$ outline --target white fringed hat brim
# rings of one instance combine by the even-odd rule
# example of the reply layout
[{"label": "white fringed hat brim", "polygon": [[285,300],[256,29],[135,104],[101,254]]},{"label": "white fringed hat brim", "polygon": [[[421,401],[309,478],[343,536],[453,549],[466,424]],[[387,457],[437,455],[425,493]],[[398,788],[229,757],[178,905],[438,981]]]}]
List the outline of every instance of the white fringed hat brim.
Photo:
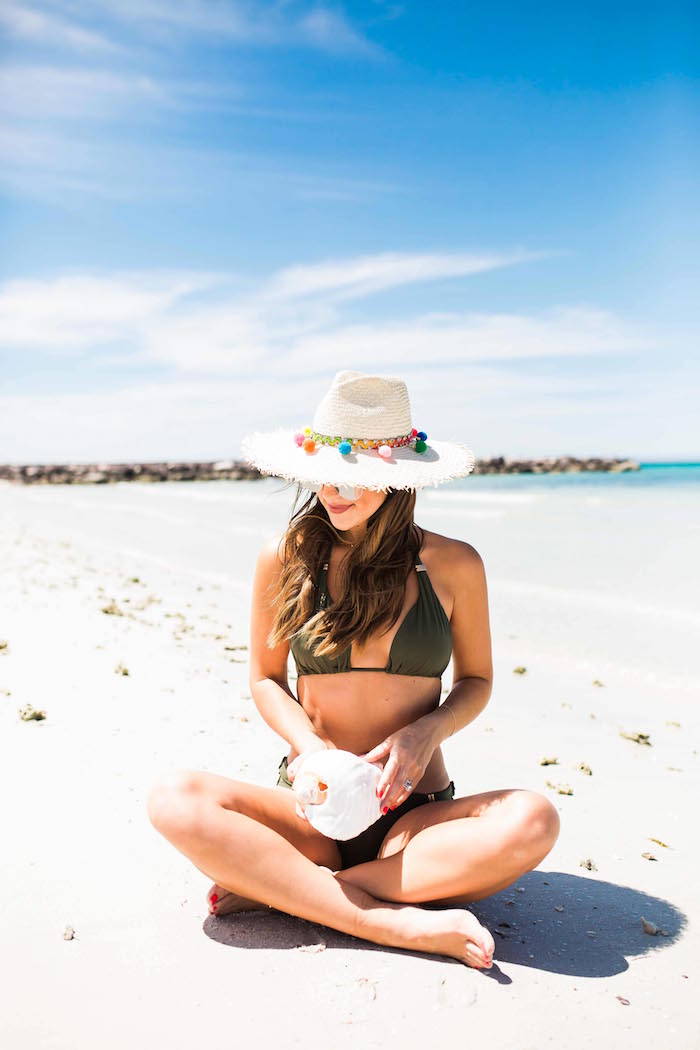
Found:
[{"label": "white fringed hat brim", "polygon": [[240,447],[246,462],[263,473],[302,483],[339,485],[344,483],[379,491],[389,489],[416,489],[437,485],[470,474],[475,464],[475,456],[471,449],[460,443],[428,439],[426,451],[419,453],[409,446],[393,447],[391,457],[385,460],[373,449],[359,449],[346,455],[340,453],[337,445],[317,444],[315,451],[309,454],[294,442],[296,430],[280,428],[274,431],[256,432],[245,437]]}]

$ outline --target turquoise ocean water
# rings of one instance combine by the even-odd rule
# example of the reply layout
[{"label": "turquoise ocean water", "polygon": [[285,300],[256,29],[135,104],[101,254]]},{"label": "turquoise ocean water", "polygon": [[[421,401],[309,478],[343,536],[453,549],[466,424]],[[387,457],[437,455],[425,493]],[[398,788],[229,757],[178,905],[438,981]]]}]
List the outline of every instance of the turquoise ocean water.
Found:
[{"label": "turquoise ocean water", "polygon": [[617,491],[675,487],[700,486],[700,463],[642,463],[637,471],[616,472],[602,471],[596,472],[495,475],[472,475],[467,478],[451,483],[451,487],[482,488],[486,490],[503,489],[522,489],[530,486],[542,490],[563,488],[592,487]]}]

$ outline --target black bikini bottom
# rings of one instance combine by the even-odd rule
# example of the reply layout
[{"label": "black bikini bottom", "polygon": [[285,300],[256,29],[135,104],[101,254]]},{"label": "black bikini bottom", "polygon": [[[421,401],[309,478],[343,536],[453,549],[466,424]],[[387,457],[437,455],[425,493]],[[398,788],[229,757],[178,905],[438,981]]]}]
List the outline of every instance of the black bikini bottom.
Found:
[{"label": "black bikini bottom", "polygon": [[[390,810],[356,837],[346,840],[336,840],[344,869],[376,858],[384,838],[391,827],[403,814],[428,802],[451,800],[455,794],[455,784],[451,780],[448,786],[437,792],[426,793],[412,792],[405,801],[394,810]],[[287,757],[285,754],[279,766],[277,785],[291,789],[293,785],[287,776]]]}]

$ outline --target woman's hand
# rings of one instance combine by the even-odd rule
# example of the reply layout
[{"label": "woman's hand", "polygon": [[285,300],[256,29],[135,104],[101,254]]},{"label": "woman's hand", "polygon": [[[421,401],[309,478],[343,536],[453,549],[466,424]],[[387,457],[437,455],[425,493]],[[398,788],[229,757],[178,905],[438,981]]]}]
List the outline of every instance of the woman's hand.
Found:
[{"label": "woman's hand", "polygon": [[[384,770],[377,785],[377,793],[380,798],[383,812],[393,808],[405,801],[422,777],[436,748],[432,733],[418,723],[413,723],[391,734],[368,752],[358,756],[372,763],[386,755],[389,756],[384,764]],[[410,792],[403,784],[406,777],[414,784]]]},{"label": "woman's hand", "polygon": [[[295,758],[292,762],[287,765],[287,777],[293,784],[296,773],[307,757],[311,754],[328,748],[326,744],[321,738],[317,738],[308,742],[306,747]],[[303,807],[297,800],[296,805],[296,814],[303,819],[308,821]]]},{"label": "woman's hand", "polygon": [[308,755],[328,748],[328,745],[320,738],[316,738],[308,740],[304,748],[287,767],[287,777],[293,783],[296,774]]}]

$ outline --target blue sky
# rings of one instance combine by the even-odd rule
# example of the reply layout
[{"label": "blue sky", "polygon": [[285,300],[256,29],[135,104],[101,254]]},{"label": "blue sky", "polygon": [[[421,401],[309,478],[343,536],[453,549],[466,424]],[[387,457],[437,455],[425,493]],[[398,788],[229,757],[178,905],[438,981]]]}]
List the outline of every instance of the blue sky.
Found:
[{"label": "blue sky", "polygon": [[0,74],[0,461],[228,457],[248,430],[304,424],[340,367],[399,374],[408,384],[415,425],[438,438],[465,441],[480,455],[627,454],[644,459],[700,458],[698,327],[699,168],[698,8],[690,4],[343,3],[134,0],[5,0],[0,9],[3,46]]}]

